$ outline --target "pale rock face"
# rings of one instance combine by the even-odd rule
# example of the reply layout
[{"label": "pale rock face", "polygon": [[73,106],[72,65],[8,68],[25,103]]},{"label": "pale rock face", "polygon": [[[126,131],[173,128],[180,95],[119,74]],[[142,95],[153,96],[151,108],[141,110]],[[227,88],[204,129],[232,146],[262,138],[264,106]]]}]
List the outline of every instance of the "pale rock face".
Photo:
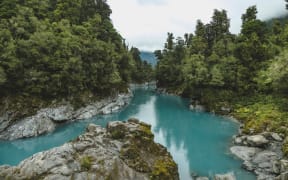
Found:
[{"label": "pale rock face", "polygon": [[90,118],[98,114],[107,114],[118,111],[124,106],[128,104],[132,96],[131,92],[127,94],[119,94],[117,97],[104,99],[98,102],[92,103],[88,105],[77,110],[75,110],[71,104],[62,105],[55,107],[41,109],[33,116],[28,117],[17,121],[12,123],[11,117],[13,114],[11,115],[7,112],[0,116],[0,139],[7,140],[13,140],[22,138],[33,137],[37,136],[54,131],[54,130],[59,123]]},{"label": "pale rock face", "polygon": [[280,159],[280,171],[283,172],[288,171],[288,160],[286,160],[282,159],[281,161]]},{"label": "pale rock face", "polygon": [[24,119],[13,125],[9,127],[3,132],[0,135],[0,139],[4,139],[11,140],[22,138],[32,137],[36,136],[53,131],[56,127],[55,123],[50,120],[50,119],[46,117],[41,114],[37,114],[37,115],[30,117]]},{"label": "pale rock face", "polygon": [[48,117],[54,121],[59,122],[64,121],[68,121],[66,120],[72,119],[73,115],[73,107],[70,105],[63,105],[61,106],[60,106],[56,108],[51,108],[45,109],[43,110],[47,112],[46,113],[47,117]]},{"label": "pale rock face", "polygon": [[276,141],[279,141],[280,142],[284,140],[280,137],[280,135],[276,133],[271,133],[271,137]]},{"label": "pale rock face", "polygon": [[[87,127],[86,132],[78,137],[74,140],[59,147],[56,147],[46,151],[37,153],[21,162],[16,166],[0,166],[0,179],[11,179],[15,180],[34,179],[43,179],[47,180],[64,179],[74,179],[78,180],[95,179],[107,179],[148,180],[152,177],[160,179],[169,179],[178,180],[179,178],[177,165],[173,160],[171,155],[162,145],[158,144],[153,141],[153,135],[151,132],[151,126],[134,119],[127,122],[110,122],[106,129],[96,125],[91,124]],[[165,174],[159,174],[159,166],[165,170]]]},{"label": "pale rock face", "polygon": [[268,144],[270,142],[262,135],[254,135],[252,136],[248,136],[247,139],[248,144],[254,147],[262,147]]},{"label": "pale rock face", "polygon": [[230,148],[230,151],[239,158],[243,160],[244,161],[250,161],[255,155],[261,151],[261,149],[259,148],[254,147],[238,146],[234,146]]}]

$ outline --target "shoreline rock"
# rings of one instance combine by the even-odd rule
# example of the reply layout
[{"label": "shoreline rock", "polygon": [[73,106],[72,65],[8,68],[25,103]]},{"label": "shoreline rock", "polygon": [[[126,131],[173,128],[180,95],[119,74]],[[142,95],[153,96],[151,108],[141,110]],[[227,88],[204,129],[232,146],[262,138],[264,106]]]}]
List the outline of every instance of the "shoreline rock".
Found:
[{"label": "shoreline rock", "polygon": [[283,142],[283,138],[279,134],[272,132],[264,132],[264,133],[253,135],[238,135],[233,138],[233,142],[235,146],[230,147],[230,152],[243,161],[242,167],[245,169],[254,173],[257,175],[257,180],[270,180],[268,179],[275,180],[273,179],[286,180],[288,177],[288,162],[283,156],[282,150],[281,150]]},{"label": "shoreline rock", "polygon": [[233,172],[229,172],[231,173],[223,174],[217,174],[214,176],[214,180],[236,180],[236,178]]},{"label": "shoreline rock", "polygon": [[190,110],[198,112],[202,112],[206,111],[206,109],[204,105],[200,104],[201,103],[197,100],[193,100],[193,98],[190,103],[189,108]]},{"label": "shoreline rock", "polygon": [[0,166],[0,179],[13,179],[17,180],[32,179],[42,179],[46,180],[63,179],[73,179],[77,180],[86,179],[140,179],[144,180],[155,179],[168,179],[179,180],[178,168],[171,155],[164,146],[154,142],[154,136],[151,131],[151,126],[136,119],[131,119],[126,122],[115,121],[108,124],[106,129],[94,124],[88,125],[85,133],[79,136],[74,140],[59,147],[56,147],[49,150],[37,153],[21,162],[16,166]]},{"label": "shoreline rock", "polygon": [[131,99],[133,95],[131,91],[126,94],[120,94],[113,98],[107,98],[94,103],[90,103],[90,104],[82,108],[76,109],[69,103],[65,105],[61,105],[57,107],[45,108],[38,110],[36,114],[32,116],[21,119],[13,123],[9,123],[9,113],[4,113],[4,115],[0,117],[0,140],[13,140],[17,139],[33,137],[37,136],[54,131],[58,124],[62,123],[67,122],[90,118],[98,114],[108,114],[116,112],[128,104]]}]

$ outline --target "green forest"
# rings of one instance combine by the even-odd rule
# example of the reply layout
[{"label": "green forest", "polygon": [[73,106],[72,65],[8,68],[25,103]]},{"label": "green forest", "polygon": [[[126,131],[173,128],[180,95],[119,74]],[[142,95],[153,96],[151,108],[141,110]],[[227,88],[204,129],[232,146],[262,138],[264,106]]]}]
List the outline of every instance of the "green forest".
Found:
[{"label": "green forest", "polygon": [[119,92],[127,91],[128,84],[132,82],[139,83],[149,81],[152,77],[152,66],[146,62],[141,61],[139,49],[132,47],[130,50],[125,43],[125,41],[113,26],[110,18],[111,10],[106,1],[100,0],[31,0],[27,1],[21,0],[0,0],[0,96],[2,103],[10,98],[13,104],[18,104],[19,107],[32,105],[37,107],[42,102],[46,103],[55,100],[67,99],[77,102],[86,97],[94,97],[101,98],[105,96],[110,96]]},{"label": "green forest", "polygon": [[[230,20],[225,10],[214,10],[210,23],[205,24],[200,20],[197,21],[194,33],[187,33],[182,37],[174,37],[173,33],[168,33],[164,49],[155,51],[158,61],[156,72],[157,86],[166,90],[171,93],[194,99],[205,105],[208,110],[218,113],[225,113],[220,109],[229,109],[234,117],[244,122],[246,133],[254,133],[266,131],[275,131],[288,135],[288,129],[288,29],[287,18],[276,19],[265,22],[257,18],[257,6],[250,6],[242,16],[242,21],[241,32],[236,35],[229,32]],[[285,152],[288,156],[288,142],[286,142]]]},{"label": "green forest", "polygon": [[[145,61],[141,61],[140,52],[136,47],[129,48],[122,37],[114,27],[110,18],[112,11],[105,0],[0,0],[0,106],[1,110],[14,109],[22,112],[20,116],[26,116],[51,103],[66,100],[78,105],[82,104],[92,97],[97,100],[107,96],[112,96],[120,92],[126,92],[130,83],[142,83],[150,81],[156,78],[158,88],[164,88],[169,92],[199,101],[211,111],[222,114],[221,107],[232,109],[228,112],[244,123],[246,133],[255,133],[265,131],[273,131],[288,135],[288,27],[287,18],[280,20],[263,21],[257,18],[257,6],[251,6],[243,13],[241,30],[239,34],[233,34],[229,31],[230,25],[230,20],[225,10],[214,10],[211,21],[205,25],[201,20],[197,21],[194,33],[188,33],[181,37],[174,37],[173,33],[168,33],[165,49],[154,51],[158,61],[155,70]],[[288,156],[288,141],[284,146],[284,151]]]}]

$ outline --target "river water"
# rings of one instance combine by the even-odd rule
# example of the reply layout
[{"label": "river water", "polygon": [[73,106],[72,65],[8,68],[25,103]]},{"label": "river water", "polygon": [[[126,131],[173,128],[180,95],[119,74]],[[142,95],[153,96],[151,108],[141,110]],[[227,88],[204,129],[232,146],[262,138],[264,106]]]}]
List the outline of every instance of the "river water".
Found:
[{"label": "river water", "polygon": [[152,125],[152,130],[155,135],[155,141],[160,143],[167,147],[171,153],[178,166],[181,180],[186,180],[191,179],[191,174],[196,174],[202,176],[209,176],[211,179],[215,173],[222,173],[233,172],[238,179],[253,180],[257,179],[254,175],[241,169],[241,161],[229,153],[229,146],[233,135],[238,132],[239,124],[226,118],[208,113],[200,112],[193,112],[188,109],[189,101],[180,97],[160,94],[155,93],[151,90],[139,89],[134,90],[134,97],[129,105],[119,113],[108,115],[99,115],[89,119],[63,125],[52,133],[40,137],[4,142],[0,142],[0,165],[7,164],[12,165],[16,165],[22,160],[37,152],[45,150],[62,144],[73,139],[83,132],[85,128],[90,122],[104,126],[110,121],[117,120],[126,120],[130,117],[134,117]]}]

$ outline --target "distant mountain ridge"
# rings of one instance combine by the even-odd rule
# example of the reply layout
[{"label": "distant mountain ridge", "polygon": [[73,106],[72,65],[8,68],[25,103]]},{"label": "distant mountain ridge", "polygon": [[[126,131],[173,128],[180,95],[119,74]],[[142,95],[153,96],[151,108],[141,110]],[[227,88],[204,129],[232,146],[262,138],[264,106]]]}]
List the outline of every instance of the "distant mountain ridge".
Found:
[{"label": "distant mountain ridge", "polygon": [[140,54],[141,59],[144,61],[144,60],[148,62],[150,64],[152,64],[152,66],[156,66],[157,62],[157,60],[153,52],[143,51],[141,51]]}]

